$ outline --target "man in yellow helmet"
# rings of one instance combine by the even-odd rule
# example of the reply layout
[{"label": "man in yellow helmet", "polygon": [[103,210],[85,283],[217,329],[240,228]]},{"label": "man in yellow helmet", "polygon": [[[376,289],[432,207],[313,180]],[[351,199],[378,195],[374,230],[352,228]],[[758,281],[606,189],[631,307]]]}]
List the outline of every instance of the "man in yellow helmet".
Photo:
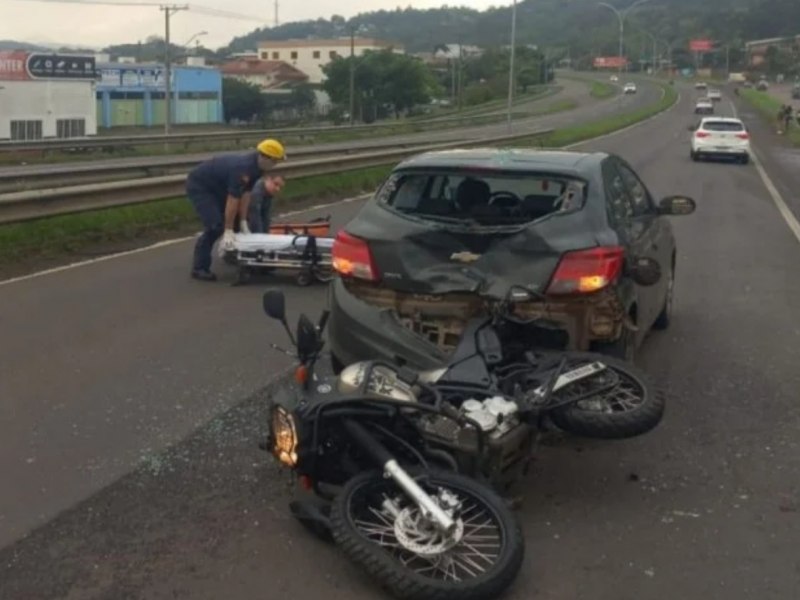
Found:
[{"label": "man in yellow helmet", "polygon": [[244,154],[228,154],[216,156],[200,164],[188,174],[186,187],[187,193],[205,229],[196,242],[191,277],[203,281],[215,281],[216,277],[210,270],[212,260],[211,256],[214,244],[222,237],[223,249],[233,248],[234,228],[238,224],[243,233],[249,232],[247,221],[251,190],[263,173],[270,170],[280,161],[285,160],[286,154],[282,143],[272,139],[267,139],[258,144],[255,151]]}]

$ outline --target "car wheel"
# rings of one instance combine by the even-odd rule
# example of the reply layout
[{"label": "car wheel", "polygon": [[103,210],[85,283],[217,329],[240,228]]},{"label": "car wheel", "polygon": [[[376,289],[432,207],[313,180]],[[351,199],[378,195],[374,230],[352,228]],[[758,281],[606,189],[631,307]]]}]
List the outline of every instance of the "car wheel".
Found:
[{"label": "car wheel", "polygon": [[691,151],[690,154],[691,159],[696,162],[699,161],[699,155],[697,152]]},{"label": "car wheel", "polygon": [[745,155],[741,157],[740,161],[743,165],[747,165],[749,163],[750,159],[748,155]]},{"label": "car wheel", "polygon": [[672,315],[674,300],[674,294],[675,272],[673,267],[670,272],[669,279],[667,285],[667,291],[664,306],[661,312],[654,323],[653,328],[657,330],[665,330],[670,326]]}]

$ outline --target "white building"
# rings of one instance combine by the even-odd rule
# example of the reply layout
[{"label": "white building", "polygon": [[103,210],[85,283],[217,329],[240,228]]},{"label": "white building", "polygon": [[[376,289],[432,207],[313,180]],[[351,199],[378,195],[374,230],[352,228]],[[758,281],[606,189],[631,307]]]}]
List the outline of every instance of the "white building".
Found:
[{"label": "white building", "polygon": [[[311,84],[318,84],[324,81],[325,77],[322,68],[331,62],[337,57],[349,57],[351,49],[351,38],[335,39],[313,39],[274,41],[264,41],[259,43],[259,56],[260,60],[283,61],[295,67],[307,75]],[[360,56],[368,51],[375,51],[391,49],[395,52],[403,53],[404,49],[402,45],[380,40],[367,38],[354,38],[353,43],[355,56]]]},{"label": "white building", "polygon": [[95,57],[18,51],[0,51],[0,140],[35,140],[49,138],[65,138],[95,135],[97,131],[95,88]]}]

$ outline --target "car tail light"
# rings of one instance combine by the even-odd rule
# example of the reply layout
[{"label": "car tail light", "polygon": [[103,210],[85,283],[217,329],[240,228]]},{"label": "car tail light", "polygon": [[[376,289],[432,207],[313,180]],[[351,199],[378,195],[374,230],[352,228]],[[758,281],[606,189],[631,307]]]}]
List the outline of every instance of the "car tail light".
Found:
[{"label": "car tail light", "polygon": [[343,277],[353,277],[370,281],[378,281],[378,273],[370,249],[366,241],[340,230],[335,239],[332,250],[332,261],[334,269]]},{"label": "car tail light", "polygon": [[750,137],[748,133],[739,133],[735,135],[737,136],[736,137],[743,140],[748,140]]},{"label": "car tail light", "polygon": [[699,138],[705,138],[710,137],[711,134],[704,131],[699,131],[696,133],[696,137]]},{"label": "car tail light", "polygon": [[624,249],[615,245],[610,247],[601,247],[566,253],[561,259],[547,290],[547,294],[563,294],[590,293],[599,291],[616,281],[622,271],[624,256]]}]

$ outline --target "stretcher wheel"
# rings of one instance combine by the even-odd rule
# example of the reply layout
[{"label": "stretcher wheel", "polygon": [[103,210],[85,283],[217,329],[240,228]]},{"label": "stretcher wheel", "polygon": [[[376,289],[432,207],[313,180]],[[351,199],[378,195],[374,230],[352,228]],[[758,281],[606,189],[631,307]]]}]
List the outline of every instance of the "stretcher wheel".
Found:
[{"label": "stretcher wheel", "polygon": [[331,282],[334,278],[334,270],[330,267],[314,267],[312,272],[316,280],[322,283],[327,283]]},{"label": "stretcher wheel", "polygon": [[252,272],[250,268],[246,267],[240,267],[237,271],[237,278],[232,285],[236,286],[240,286],[247,285],[251,280],[252,276]]},{"label": "stretcher wheel", "polygon": [[303,287],[307,287],[313,282],[314,278],[313,274],[307,270],[304,269],[299,272],[296,277],[296,285]]}]

